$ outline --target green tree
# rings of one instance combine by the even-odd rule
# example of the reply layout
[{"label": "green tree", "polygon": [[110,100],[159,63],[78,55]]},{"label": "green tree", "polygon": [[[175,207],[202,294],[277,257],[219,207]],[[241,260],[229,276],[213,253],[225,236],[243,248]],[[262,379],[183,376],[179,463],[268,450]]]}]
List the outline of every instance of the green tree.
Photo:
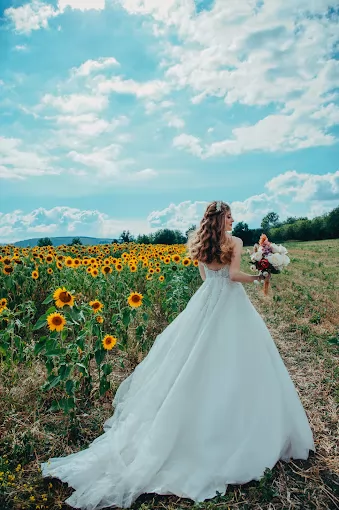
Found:
[{"label": "green tree", "polygon": [[153,238],[153,243],[156,244],[166,244],[170,245],[178,243],[177,242],[177,236],[174,230],[168,229],[164,228],[166,229],[161,229],[155,232]]},{"label": "green tree", "polygon": [[232,231],[232,235],[233,235],[242,239],[244,245],[248,245],[252,244],[253,240],[252,230],[250,230],[247,223],[243,222],[238,222]]},{"label": "green tree", "polygon": [[149,235],[145,234],[139,234],[136,239],[136,242],[140,244],[151,244],[151,240]]},{"label": "green tree", "polygon": [[83,244],[80,238],[78,237],[74,238],[73,238],[71,242],[68,246],[81,245]]},{"label": "green tree", "polygon": [[125,229],[121,234],[119,238],[119,242],[124,243],[133,242],[134,240],[134,238],[131,234],[129,230],[125,231]]},{"label": "green tree", "polygon": [[46,237],[44,238],[40,238],[38,241],[37,246],[41,247],[46,246],[53,246],[53,244],[50,238]]},{"label": "green tree", "polygon": [[338,206],[329,213],[325,215],[326,225],[326,237],[329,238],[339,238],[339,206]]},{"label": "green tree", "polygon": [[277,213],[273,212],[269,212],[262,220],[261,224],[261,228],[264,230],[268,231],[273,227],[277,227],[279,223],[279,216]]}]

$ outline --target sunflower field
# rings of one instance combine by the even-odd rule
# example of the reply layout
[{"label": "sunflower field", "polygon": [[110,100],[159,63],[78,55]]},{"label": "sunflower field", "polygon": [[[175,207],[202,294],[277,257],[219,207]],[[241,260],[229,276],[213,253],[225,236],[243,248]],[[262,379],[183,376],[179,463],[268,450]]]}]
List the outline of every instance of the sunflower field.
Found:
[{"label": "sunflower field", "polygon": [[[197,261],[192,261],[186,254],[186,245],[139,245],[131,243],[113,245],[83,246],[72,246],[21,248],[10,246],[1,248],[0,262],[1,270],[0,283],[2,290],[0,297],[0,357],[9,370],[15,366],[33,363],[37,359],[45,365],[46,380],[42,389],[53,397],[50,406],[51,411],[63,410],[72,419],[76,418],[77,410],[83,408],[84,401],[103,396],[111,387],[109,376],[117,364],[123,368],[126,362],[137,363],[149,349],[159,331],[156,325],[165,327],[185,306],[198,276]],[[161,325],[156,315],[162,317]]]},{"label": "sunflower field", "polygon": [[[147,355],[157,336],[185,307],[202,282],[196,262],[188,258],[185,245],[152,245],[128,243],[104,245],[19,248],[8,245],[0,248],[0,510],[67,510],[64,500],[74,491],[57,479],[43,478],[39,466],[50,457],[63,456],[83,449],[103,432],[102,425],[112,414],[112,401],[119,385]],[[339,451],[338,447],[339,399],[339,239],[313,242],[285,242],[291,256],[291,263],[287,272],[273,277],[268,297],[254,285],[246,284],[246,291],[255,307],[265,320],[300,395],[314,431],[317,453],[305,461],[280,462],[260,480],[240,486],[230,486],[227,494],[199,504],[176,496],[140,495],[131,510],[184,510],[274,509],[283,510],[287,508],[325,510],[339,507]],[[248,256],[244,247],[241,268],[248,273]]]}]

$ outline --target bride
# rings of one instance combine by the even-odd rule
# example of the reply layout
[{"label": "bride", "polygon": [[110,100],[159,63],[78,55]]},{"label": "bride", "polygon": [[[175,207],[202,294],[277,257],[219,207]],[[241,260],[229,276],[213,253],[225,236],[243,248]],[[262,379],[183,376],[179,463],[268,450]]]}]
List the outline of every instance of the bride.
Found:
[{"label": "bride", "polygon": [[310,450],[316,451],[307,417],[292,381],[265,323],[250,301],[241,283],[263,278],[240,271],[242,240],[229,235],[233,220],[230,208],[226,203],[213,201],[207,206],[199,228],[190,235],[187,246],[191,258],[199,261],[199,269],[203,282],[182,311],[157,337],[147,356],[120,385],[113,400],[114,414],[103,424],[104,432],[91,443],[89,447],[64,457],[52,458],[41,464],[43,476],[57,477],[76,489],[66,501],[71,507],[90,510],[112,507],[129,508],[142,493],[172,494],[199,502],[214,497],[217,492],[225,494],[228,484],[244,484],[262,477],[266,468],[272,469],[278,460],[307,459]]}]

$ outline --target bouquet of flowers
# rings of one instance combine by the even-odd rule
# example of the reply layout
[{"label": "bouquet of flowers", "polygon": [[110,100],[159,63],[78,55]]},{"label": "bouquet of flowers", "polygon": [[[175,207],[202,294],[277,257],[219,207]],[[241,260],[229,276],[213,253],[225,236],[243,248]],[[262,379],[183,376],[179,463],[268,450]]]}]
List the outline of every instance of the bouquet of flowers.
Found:
[{"label": "bouquet of flowers", "polygon": [[[262,274],[265,278],[269,274],[275,274],[280,273],[283,269],[287,267],[290,262],[290,259],[287,255],[288,251],[284,246],[269,242],[268,238],[264,233],[260,237],[259,242],[254,245],[254,250],[251,254],[249,251],[251,262],[250,260],[251,268],[254,271],[259,270],[259,274]],[[269,286],[269,280],[265,280],[264,285],[264,294],[267,295]]]}]

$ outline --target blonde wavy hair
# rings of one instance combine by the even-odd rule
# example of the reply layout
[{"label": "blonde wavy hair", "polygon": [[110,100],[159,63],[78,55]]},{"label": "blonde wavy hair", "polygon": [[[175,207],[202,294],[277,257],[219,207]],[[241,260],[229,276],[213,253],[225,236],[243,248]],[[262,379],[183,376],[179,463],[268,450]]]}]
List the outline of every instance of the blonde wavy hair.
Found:
[{"label": "blonde wavy hair", "polygon": [[197,260],[208,264],[214,262],[224,265],[231,263],[234,245],[233,240],[226,234],[225,223],[225,215],[230,212],[230,207],[226,202],[221,202],[220,211],[217,210],[217,200],[209,203],[200,222],[200,227],[188,233],[188,240],[186,244],[187,251],[192,260]]}]

